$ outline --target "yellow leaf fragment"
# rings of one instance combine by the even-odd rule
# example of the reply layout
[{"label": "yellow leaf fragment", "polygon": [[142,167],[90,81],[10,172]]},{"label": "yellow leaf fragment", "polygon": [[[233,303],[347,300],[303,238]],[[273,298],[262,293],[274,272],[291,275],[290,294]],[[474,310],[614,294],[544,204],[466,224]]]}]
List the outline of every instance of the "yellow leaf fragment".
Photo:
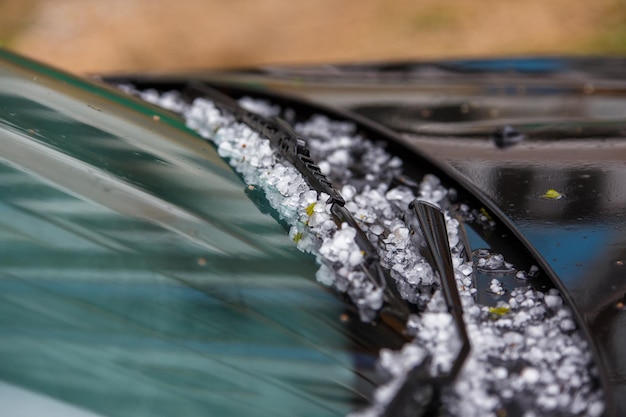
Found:
[{"label": "yellow leaf fragment", "polygon": [[481,214],[489,221],[493,221],[493,219],[490,214],[489,214],[485,208],[481,208],[480,211]]},{"label": "yellow leaf fragment", "polygon": [[510,311],[510,308],[508,307],[503,306],[499,306],[497,307],[491,307],[488,309],[489,313],[497,316],[500,317],[506,314]]},{"label": "yellow leaf fragment", "polygon": [[553,200],[557,200],[563,197],[564,195],[561,193],[553,189],[550,189],[546,191],[546,193],[541,197]]},{"label": "yellow leaf fragment", "polygon": [[309,217],[312,216],[312,215],[314,211],[314,208],[316,204],[315,202],[313,203],[312,203],[306,208],[306,212]]}]

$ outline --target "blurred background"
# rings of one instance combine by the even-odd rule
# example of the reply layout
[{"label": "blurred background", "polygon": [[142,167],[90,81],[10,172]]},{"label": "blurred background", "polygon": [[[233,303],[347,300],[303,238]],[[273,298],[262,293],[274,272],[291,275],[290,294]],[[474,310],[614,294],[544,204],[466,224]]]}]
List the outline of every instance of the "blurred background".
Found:
[{"label": "blurred background", "polygon": [[563,54],[593,54],[626,55],[626,0],[612,0],[340,0],[293,1],[287,0],[78,0],[0,0],[0,42],[2,46],[75,73],[101,73],[121,71],[179,70],[184,69],[242,67],[269,64],[315,63],[495,56]]}]

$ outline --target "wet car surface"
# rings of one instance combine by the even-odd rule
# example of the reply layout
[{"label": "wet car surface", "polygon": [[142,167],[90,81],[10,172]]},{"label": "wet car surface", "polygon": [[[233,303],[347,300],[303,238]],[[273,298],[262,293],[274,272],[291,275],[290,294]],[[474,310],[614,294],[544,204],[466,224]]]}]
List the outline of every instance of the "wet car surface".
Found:
[{"label": "wet car surface", "polygon": [[[592,72],[567,83],[560,76],[566,66],[535,67],[523,60],[504,64],[504,81],[493,75],[493,64],[486,70],[477,63],[461,63],[462,71],[450,64],[437,68],[410,66],[384,67],[325,68],[294,71],[287,69],[195,76],[243,93],[253,91],[259,95],[286,92],[354,111],[395,130],[398,149],[412,149],[434,162],[430,168],[443,177],[449,174],[485,194],[504,219],[508,238],[491,237],[502,247],[509,243],[528,258],[539,257],[543,268],[561,285],[583,321],[601,361],[605,388],[611,393],[608,412],[620,416],[624,377],[623,350],[624,256],[624,163],[622,81],[613,75],[621,61],[605,63],[607,75],[598,82]],[[258,335],[264,348],[294,337],[312,350],[289,351],[299,360],[306,356],[311,366],[318,360],[335,362],[327,376],[339,386],[356,387],[341,392],[333,382],[310,380],[313,374],[304,368],[298,377],[266,370],[273,350],[255,350],[260,356],[258,379],[270,378],[276,391],[257,390],[255,399],[270,402],[295,386],[293,409],[309,403],[311,415],[345,413],[369,395],[376,377],[368,374],[380,344],[398,347],[401,342],[386,328],[357,325],[358,320],[336,321],[346,313],[344,304],[314,285],[288,292],[287,299],[309,294],[312,308],[322,299],[329,310],[305,312],[305,318],[287,317],[296,306],[275,304],[284,297],[244,280],[231,290],[221,288],[223,274],[262,272],[288,277],[306,275],[300,257],[272,218],[257,212],[235,178],[210,148],[178,133],[180,120],[128,99],[115,111],[107,100],[91,99],[80,92],[93,86],[63,79],[51,90],[63,90],[56,103],[43,88],[39,104],[30,98],[18,110],[14,96],[25,95],[15,86],[4,103],[9,129],[78,160],[89,162],[84,171],[65,171],[53,162],[59,157],[32,158],[40,148],[5,148],[4,158],[12,161],[6,168],[8,178],[25,177],[18,184],[34,181],[23,169],[73,190],[76,175],[91,175],[93,166],[107,173],[85,186],[79,194],[110,208],[144,218],[145,224],[89,218],[75,234],[101,235],[97,243],[123,253],[112,258],[88,257],[86,263],[106,275],[111,264],[159,272],[183,286],[176,291],[199,291],[200,309],[192,312],[184,297],[177,301],[183,317],[196,318],[205,315],[209,298],[222,303],[211,322],[221,322],[234,313],[256,318],[271,331],[280,329],[275,338],[244,331],[240,336],[247,344]],[[4,378],[93,409],[98,404],[97,393],[73,399],[76,391],[61,389],[43,373],[26,376],[19,367],[5,366]],[[163,369],[164,360],[157,357],[147,365],[148,375],[163,372],[146,385],[155,389],[165,379],[177,388],[178,407],[193,404],[202,410],[201,389],[189,404],[183,400],[185,389],[176,382],[183,372],[190,389],[202,379],[187,374],[195,365]],[[186,320],[167,323],[172,317],[168,312],[154,334],[200,357],[214,359],[211,344],[197,344],[197,321],[189,323],[189,339],[181,345],[177,328]],[[134,299],[111,309],[129,286],[118,283],[95,291],[103,295],[112,290],[116,297],[102,299],[107,316],[114,310],[151,331],[155,330]],[[19,193],[8,204],[64,227],[69,221],[49,208],[25,203]],[[511,147],[500,149],[494,143],[494,135],[503,125],[512,125],[526,137]],[[126,77],[114,79],[165,89],[177,84],[176,77]],[[51,289],[32,281],[27,284],[71,298],[78,289],[65,278]],[[62,135],[76,119],[87,126],[94,117],[98,131],[82,130],[70,140]],[[73,350],[71,343],[59,348],[36,347],[32,355],[65,355]],[[222,365],[246,373],[241,362],[251,351],[243,346],[241,353]],[[254,262],[234,267],[216,254],[239,260],[241,253],[253,254]],[[16,71],[10,84],[27,85],[37,73]],[[44,270],[54,264],[65,270],[57,253],[39,256]],[[233,199],[218,204],[205,189],[207,183],[219,185],[212,196],[228,194]],[[83,366],[99,360],[101,351],[93,344],[84,356]],[[53,116],[56,107],[68,106],[64,94],[75,98],[70,108],[81,111]],[[214,272],[216,281],[209,285],[196,281],[208,268]],[[224,412],[236,415],[249,405],[222,404]],[[56,203],[71,197],[51,190],[42,193]],[[11,291],[23,291],[24,279],[4,282]],[[123,380],[128,384],[147,375],[143,367]],[[12,275],[26,264],[14,255],[7,255],[14,263]],[[170,254],[171,242],[183,237],[178,253]],[[54,123],[30,129],[22,126],[37,125],[41,117]],[[336,329],[337,322],[342,330],[325,339],[325,329]],[[155,403],[132,412],[155,412]],[[129,351],[131,364],[144,350]],[[138,203],[145,204],[145,213],[131,212]],[[110,365],[118,367],[121,356],[112,355]],[[145,128],[162,140],[147,139]],[[154,234],[160,246],[144,241]],[[24,359],[33,345],[24,341]],[[217,255],[213,260],[202,254],[208,249]],[[128,107],[138,110],[143,115],[129,114]],[[39,84],[58,83],[42,77]],[[83,216],[98,210],[85,207]],[[147,233],[157,220],[158,231]],[[142,300],[146,293],[130,291]],[[122,349],[117,341],[108,350]],[[234,373],[231,380],[239,381],[242,375]],[[83,308],[67,315],[85,314]],[[78,288],[94,285],[85,280]],[[108,115],[127,112],[123,118]],[[572,114],[563,121],[565,109]],[[99,330],[106,336],[108,325]],[[518,240],[529,247],[519,248]]]},{"label": "wet car surface", "polygon": [[[496,204],[537,251],[564,286],[581,314],[602,359],[616,404],[615,416],[626,412],[624,401],[626,390],[625,334],[626,270],[626,81],[623,76],[626,63],[623,59],[528,58],[530,59],[455,61],[439,63],[401,63],[393,65],[337,66],[306,68],[269,68],[263,71],[243,71],[238,74],[216,74],[210,78],[245,85],[261,84],[272,90],[301,96],[316,101],[351,110],[401,133],[405,144],[453,168],[474,184]],[[496,143],[498,131],[509,125],[523,136],[523,140],[503,149]]]}]

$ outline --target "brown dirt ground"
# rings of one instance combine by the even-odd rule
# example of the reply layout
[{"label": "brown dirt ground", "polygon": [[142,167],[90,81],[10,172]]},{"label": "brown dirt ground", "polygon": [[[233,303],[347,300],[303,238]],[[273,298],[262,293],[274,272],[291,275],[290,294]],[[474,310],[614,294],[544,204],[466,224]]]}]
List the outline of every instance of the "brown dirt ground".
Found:
[{"label": "brown dirt ground", "polygon": [[626,3],[622,0],[418,0],[320,0],[308,2],[281,0],[182,0],[176,2],[159,0],[0,0],[0,42],[8,48],[75,73],[123,71],[167,70],[245,66],[271,64],[368,61],[373,60],[535,54],[580,54],[601,53],[626,54]]}]

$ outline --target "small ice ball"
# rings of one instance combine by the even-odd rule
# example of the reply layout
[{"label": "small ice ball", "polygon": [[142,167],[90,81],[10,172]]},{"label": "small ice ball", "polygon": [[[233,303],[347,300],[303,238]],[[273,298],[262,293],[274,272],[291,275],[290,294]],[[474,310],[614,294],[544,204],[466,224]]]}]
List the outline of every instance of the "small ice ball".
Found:
[{"label": "small ice ball", "polygon": [[555,309],[561,306],[563,302],[560,296],[558,295],[553,295],[547,294],[549,295],[545,295],[544,300],[545,304],[550,308]]},{"label": "small ice ball", "polygon": [[573,320],[568,318],[563,320],[559,323],[559,327],[562,331],[567,332],[568,332],[572,331],[576,329],[576,325],[574,321]]},{"label": "small ice ball", "polygon": [[335,280],[335,275],[332,269],[331,269],[327,266],[325,264],[321,264],[320,267],[317,272],[316,275],[317,280],[321,283],[328,286],[331,286]]},{"label": "small ice ball", "polygon": [[535,385],[540,379],[540,372],[536,369],[532,367],[525,367],[522,371],[520,375],[524,382],[529,385]]}]

